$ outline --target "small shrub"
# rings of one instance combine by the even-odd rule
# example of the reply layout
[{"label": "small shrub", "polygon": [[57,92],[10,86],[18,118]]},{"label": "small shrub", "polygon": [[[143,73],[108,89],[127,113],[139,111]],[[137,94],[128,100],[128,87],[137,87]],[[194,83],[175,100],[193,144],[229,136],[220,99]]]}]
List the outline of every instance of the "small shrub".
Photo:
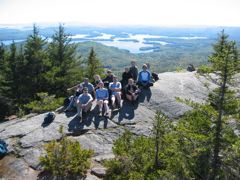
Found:
[{"label": "small shrub", "polygon": [[[66,177],[70,175],[72,176],[77,175],[84,176],[87,172],[87,171],[90,167],[90,159],[93,154],[93,150],[83,150],[79,142],[70,140],[65,137],[67,136],[63,136],[62,139],[58,142],[55,140],[45,145],[45,149],[47,153],[46,156],[44,156],[40,157],[40,161],[44,168],[44,170],[49,172],[56,176],[61,176]],[[61,129],[60,132],[63,134]]]},{"label": "small shrub", "polygon": [[42,92],[37,94],[38,98],[39,96],[39,100],[36,100],[29,103],[24,106],[26,108],[31,110],[31,112],[36,113],[41,113],[54,110],[61,106],[63,104],[64,98],[55,98],[55,96],[53,95],[49,96],[48,93],[47,93]]},{"label": "small shrub", "polygon": [[185,69],[181,67],[178,67],[174,70],[177,72],[185,72],[186,70]]},{"label": "small shrub", "polygon": [[212,67],[210,66],[202,65],[198,67],[197,72],[197,73],[202,74],[212,73],[213,71]]}]

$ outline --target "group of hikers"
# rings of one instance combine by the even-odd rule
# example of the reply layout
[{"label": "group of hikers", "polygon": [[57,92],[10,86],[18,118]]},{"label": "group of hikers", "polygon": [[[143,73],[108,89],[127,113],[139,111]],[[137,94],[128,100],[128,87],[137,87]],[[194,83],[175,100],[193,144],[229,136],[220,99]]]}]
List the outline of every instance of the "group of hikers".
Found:
[{"label": "group of hikers", "polygon": [[111,104],[113,111],[121,108],[121,100],[124,99],[129,101],[134,104],[136,103],[139,94],[143,88],[148,88],[153,85],[154,79],[157,80],[151,75],[156,75],[155,73],[151,74],[149,64],[143,64],[142,69],[139,73],[136,65],[136,61],[131,61],[131,68],[126,67],[124,72],[123,72],[121,81],[118,80],[117,76],[114,75],[111,70],[107,70],[107,75],[103,80],[99,75],[95,75],[94,78],[95,80],[93,84],[89,82],[89,78],[84,78],[84,82],[82,83],[67,89],[69,91],[75,89],[75,95],[71,96],[69,100],[69,104],[65,110],[65,112],[69,111],[75,106],[77,109],[77,114],[82,120],[82,117],[90,112],[93,102],[95,99],[98,107],[98,115],[108,117],[109,115],[108,110],[109,112],[109,104]]}]

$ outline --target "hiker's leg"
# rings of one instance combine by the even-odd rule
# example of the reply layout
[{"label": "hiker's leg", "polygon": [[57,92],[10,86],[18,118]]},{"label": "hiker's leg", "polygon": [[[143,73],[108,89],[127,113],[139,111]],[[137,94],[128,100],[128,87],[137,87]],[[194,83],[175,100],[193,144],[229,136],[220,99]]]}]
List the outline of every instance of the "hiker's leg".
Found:
[{"label": "hiker's leg", "polygon": [[69,110],[73,107],[74,103],[75,99],[74,101],[74,96],[71,96],[70,98],[70,102],[66,109],[67,110]]},{"label": "hiker's leg", "polygon": [[117,100],[117,104],[120,109],[121,105],[121,93],[117,93],[115,96]]},{"label": "hiker's leg", "polygon": [[82,109],[81,108],[81,103],[78,103],[76,104],[77,108],[77,114],[80,118],[82,114],[81,113]]},{"label": "hiker's leg", "polygon": [[130,101],[132,101],[132,95],[126,94],[127,99]]},{"label": "hiker's leg", "polygon": [[116,104],[115,106],[115,102],[116,98],[115,100],[115,95],[112,95],[111,98],[112,105],[115,110]]},{"label": "hiker's leg", "polygon": [[137,101],[136,100],[138,96],[138,94],[134,94],[133,97],[133,101]]},{"label": "hiker's leg", "polygon": [[104,100],[103,103],[105,114],[109,113],[108,112],[108,100]]},{"label": "hiker's leg", "polygon": [[86,112],[90,111],[92,106],[92,102],[90,102],[85,106],[84,111]]},{"label": "hiker's leg", "polygon": [[102,112],[103,100],[99,100],[98,99],[97,104],[99,107],[99,112]]}]

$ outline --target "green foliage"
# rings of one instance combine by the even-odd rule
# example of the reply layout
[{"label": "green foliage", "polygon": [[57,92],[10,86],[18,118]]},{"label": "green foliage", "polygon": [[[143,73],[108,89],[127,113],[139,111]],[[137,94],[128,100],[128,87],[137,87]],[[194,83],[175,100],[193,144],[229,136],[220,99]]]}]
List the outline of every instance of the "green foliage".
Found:
[{"label": "green foliage", "polygon": [[43,75],[47,70],[47,61],[48,61],[46,52],[45,48],[44,48],[47,42],[44,40],[42,38],[39,34],[38,28],[34,24],[33,29],[33,34],[29,36],[24,47],[24,61],[22,75],[21,73],[22,79],[23,90],[24,92],[21,98],[28,102],[34,98],[36,94],[36,93],[41,92],[45,90],[43,85],[46,83],[44,77],[43,79]]},{"label": "green foliage", "polygon": [[[173,179],[175,175],[179,175],[183,172],[175,162],[181,162],[181,160],[175,156],[173,156],[176,148],[174,140],[175,135],[172,133],[173,127],[170,121],[166,117],[159,113],[155,116],[156,122],[154,126],[154,131],[153,136],[149,137],[140,136],[136,137],[127,130],[114,144],[113,151],[115,155],[115,159],[107,161],[103,164],[108,168],[107,172],[106,179],[137,179],[135,178],[144,179],[155,179],[164,178]],[[179,169],[177,173],[173,170]],[[175,169],[172,168],[175,167]]]},{"label": "green foliage", "polygon": [[98,75],[102,76],[102,75],[104,71],[101,64],[100,60],[98,59],[94,50],[94,48],[91,48],[91,50],[88,57],[87,62],[87,66],[86,77],[88,77],[90,82],[92,83],[96,80],[94,80],[94,75],[98,74]]},{"label": "green foliage", "polygon": [[124,179],[133,179],[137,177],[143,180],[146,175],[145,174],[151,169],[149,169],[153,164],[154,163],[152,157],[154,157],[153,145],[153,141],[152,141],[148,138],[143,136],[137,137],[133,136],[129,131],[126,131],[114,144],[113,151],[116,157],[115,159],[107,161],[103,164],[108,168],[107,172],[106,179]]},{"label": "green foliage", "polygon": [[38,113],[43,113],[43,112],[55,110],[63,104],[64,98],[55,98],[54,94],[49,96],[48,93],[43,93],[43,92],[41,93],[37,93],[38,99],[38,100],[33,101],[23,106],[26,108],[31,110],[31,112]]},{"label": "green foliage", "polygon": [[[182,100],[178,98],[178,101],[186,103],[194,109],[188,112],[180,119],[179,119],[177,124],[173,124],[170,119],[169,119],[159,112],[156,113],[152,136],[148,137],[141,136],[137,137],[132,134],[128,131],[123,134],[114,144],[113,151],[116,158],[105,162],[105,165],[108,169],[106,179],[165,179],[163,178],[172,179],[210,179],[213,171],[212,165],[214,153],[213,151],[214,145],[214,137],[216,129],[215,123],[218,116],[218,111],[212,106],[208,104],[201,104],[195,103],[189,100]],[[240,160],[239,155],[239,137],[234,133],[234,129],[227,124],[225,124],[222,133],[224,145],[221,149],[223,166],[220,170],[219,178],[238,177],[237,174],[238,168],[237,164]]]},{"label": "green foliage", "polygon": [[197,68],[197,73],[202,74],[212,73],[213,71],[212,67],[208,65],[209,66],[205,65],[202,65]]},{"label": "green foliage", "polygon": [[7,55],[8,55],[3,44],[1,42],[0,47],[0,121],[2,121],[3,120],[5,116],[9,115],[13,111],[15,106],[13,106],[13,104],[12,100],[8,97],[8,93],[9,89],[7,82],[7,75],[8,77],[7,70]]},{"label": "green foliage", "polygon": [[1,98],[2,109],[7,113],[3,113],[2,117],[13,112],[17,113],[17,107],[21,107],[24,112],[28,108],[33,109],[34,112],[41,112],[53,109],[61,103],[62,99],[56,100],[48,104],[44,102],[37,102],[38,98],[37,94],[41,92],[47,92],[51,95],[55,94],[56,97],[67,96],[67,88],[77,83],[82,77],[84,72],[81,68],[81,64],[75,53],[76,48],[75,45],[70,43],[69,35],[66,34],[64,28],[60,25],[58,31],[53,36],[50,44],[39,35],[38,28],[34,24],[32,35],[28,36],[26,43],[18,49],[14,41],[10,46],[8,51],[6,51],[2,43],[0,46],[0,95],[5,98]]},{"label": "green foliage", "polygon": [[219,87],[211,93],[209,98],[211,103],[214,104],[218,115],[214,123],[216,127],[215,131],[213,145],[214,143],[213,152],[214,152],[212,166],[212,173],[211,178],[214,179],[223,176],[222,171],[222,161],[219,155],[230,145],[224,137],[224,133],[227,129],[225,124],[228,120],[230,115],[239,114],[240,105],[239,100],[236,100],[235,96],[233,91],[229,90],[228,84],[232,83],[234,76],[239,70],[239,66],[240,60],[238,56],[238,51],[235,41],[228,41],[228,35],[224,34],[224,29],[219,36],[218,42],[213,46],[214,50],[212,54],[209,58],[209,60],[212,65],[213,70],[218,74],[219,78]]},{"label": "green foliage", "polygon": [[52,94],[56,94],[58,96],[65,96],[67,93],[67,88],[75,84],[82,78],[83,74],[83,69],[81,69],[80,64],[81,64],[78,58],[75,53],[76,49],[76,45],[69,43],[71,42],[70,35],[66,34],[65,31],[64,27],[60,24],[58,29],[52,37],[52,42],[49,44],[48,48],[49,62],[49,66],[50,66],[48,71],[45,75],[46,82],[50,84],[49,85],[48,91]]},{"label": "green foliage", "polygon": [[65,177],[69,175],[79,175],[84,176],[87,172],[87,171],[90,167],[90,159],[93,154],[93,150],[83,150],[79,142],[70,140],[65,136],[64,137],[63,133],[61,129],[60,132],[63,136],[61,140],[58,142],[54,140],[44,146],[47,154],[44,156],[40,157],[40,161],[43,166],[45,171],[49,171],[50,172],[54,175],[56,176]]}]

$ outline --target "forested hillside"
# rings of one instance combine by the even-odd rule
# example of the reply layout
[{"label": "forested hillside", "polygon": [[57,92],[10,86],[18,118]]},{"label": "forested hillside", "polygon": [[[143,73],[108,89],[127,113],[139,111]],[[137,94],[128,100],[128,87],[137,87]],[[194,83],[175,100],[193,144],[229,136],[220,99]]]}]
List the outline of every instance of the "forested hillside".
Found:
[{"label": "forested hillside", "polygon": [[124,70],[124,67],[129,66],[131,60],[136,60],[139,67],[144,63],[150,63],[153,70],[159,73],[161,72],[172,71],[176,70],[177,68],[181,68],[185,69],[189,63],[193,64],[196,66],[207,64],[207,59],[211,52],[211,44],[200,43],[192,42],[192,47],[190,42],[188,42],[188,47],[178,46],[177,45],[173,46],[161,46],[159,52],[154,52],[134,54],[126,50],[120,49],[113,47],[106,46],[99,43],[93,42],[84,42],[82,43],[77,43],[77,53],[82,56],[83,59],[86,59],[90,51],[91,47],[94,47],[97,55],[101,61],[104,65],[109,66],[113,69],[113,71],[119,74]]}]

